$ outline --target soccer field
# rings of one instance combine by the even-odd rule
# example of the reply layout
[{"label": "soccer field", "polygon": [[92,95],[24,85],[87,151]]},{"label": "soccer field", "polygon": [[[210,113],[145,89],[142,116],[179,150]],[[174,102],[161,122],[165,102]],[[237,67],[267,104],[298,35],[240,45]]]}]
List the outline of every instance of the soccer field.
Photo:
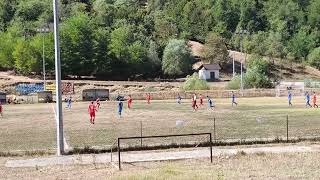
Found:
[{"label": "soccer field", "polygon": [[[217,109],[209,110],[206,103],[195,112],[191,109],[191,103],[189,99],[184,99],[180,105],[173,100],[159,101],[154,101],[149,105],[144,101],[133,101],[133,108],[129,111],[124,102],[124,107],[123,117],[119,118],[117,111],[117,102],[102,102],[101,108],[96,114],[96,124],[92,125],[89,121],[88,108],[89,102],[76,102],[72,104],[72,109],[67,109],[65,104],[63,105],[64,131],[67,144],[72,147],[92,147],[107,148],[114,144],[118,137],[133,136],[140,136],[142,131],[143,136],[154,135],[181,134],[190,133],[213,132],[214,126],[214,117],[216,121],[216,140],[221,141],[232,139],[279,138],[286,138],[286,122],[287,114],[289,117],[289,138],[313,137],[319,136],[320,130],[320,109],[309,108],[305,108],[303,97],[296,97],[293,101],[294,107],[288,107],[286,97],[277,98],[262,97],[260,98],[241,98],[237,99],[239,105],[232,108],[230,99],[213,99]],[[4,105],[4,116],[0,120],[0,151],[4,152],[22,150],[50,150],[56,147],[55,117],[54,112],[55,104],[23,104],[19,105]],[[199,142],[207,140],[206,137],[194,139],[187,137],[185,138],[166,138],[143,140],[144,145],[176,143],[183,143],[190,140]],[[132,140],[123,143],[129,145],[140,145],[140,140]],[[181,121],[178,125],[176,121]]]}]

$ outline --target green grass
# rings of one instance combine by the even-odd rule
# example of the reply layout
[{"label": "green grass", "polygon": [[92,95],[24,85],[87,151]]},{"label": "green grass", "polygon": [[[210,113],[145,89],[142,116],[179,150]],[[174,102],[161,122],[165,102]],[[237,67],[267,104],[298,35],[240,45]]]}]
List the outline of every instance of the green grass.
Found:
[{"label": "green grass", "polygon": [[[303,97],[295,97],[293,109],[287,106],[286,98],[238,98],[239,107],[231,107],[230,99],[214,99],[217,108],[213,111],[207,109],[206,104],[196,112],[192,111],[191,104],[189,99],[184,99],[181,105],[176,104],[174,99],[165,101],[152,101],[152,105],[148,105],[143,101],[134,101],[132,110],[124,109],[122,118],[118,117],[116,108],[117,106],[116,102],[102,102],[102,108],[97,113],[96,125],[90,125],[87,110],[88,103],[74,103],[71,110],[64,109],[64,130],[66,139],[69,145],[73,147],[82,148],[86,147],[107,149],[111,147],[115,147],[117,137],[134,136],[141,136],[141,123],[142,125],[142,134],[146,136],[157,135],[214,132],[214,117],[216,121],[216,137],[218,141],[224,141],[230,139],[239,139],[246,140],[263,138],[286,139],[286,118],[289,114],[289,137],[296,138],[319,136],[320,128],[320,109],[304,108]],[[55,122],[52,104],[35,104],[31,105],[8,105],[4,106],[4,117],[0,119],[0,152],[8,152],[20,150],[25,150],[29,151],[38,150],[51,150],[55,148],[56,141]],[[178,138],[169,138],[147,139],[143,140],[143,145],[152,145],[173,144],[203,142],[208,140],[207,137],[182,137]],[[135,140],[123,140],[123,146],[136,146],[140,145],[140,139]],[[184,126],[176,126],[176,121],[180,120],[184,121]]]}]

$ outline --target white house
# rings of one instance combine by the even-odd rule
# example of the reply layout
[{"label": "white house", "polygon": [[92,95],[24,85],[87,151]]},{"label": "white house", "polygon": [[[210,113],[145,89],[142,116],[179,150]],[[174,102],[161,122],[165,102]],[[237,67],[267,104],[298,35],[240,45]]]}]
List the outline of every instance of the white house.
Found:
[{"label": "white house", "polygon": [[205,80],[218,80],[219,78],[219,72],[221,68],[218,64],[205,64],[201,65],[198,69],[199,78]]}]

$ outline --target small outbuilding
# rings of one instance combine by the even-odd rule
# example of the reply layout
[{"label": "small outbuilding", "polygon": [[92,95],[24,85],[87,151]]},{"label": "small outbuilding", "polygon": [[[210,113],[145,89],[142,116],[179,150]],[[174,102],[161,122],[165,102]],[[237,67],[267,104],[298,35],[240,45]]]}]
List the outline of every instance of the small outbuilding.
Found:
[{"label": "small outbuilding", "polygon": [[198,69],[199,73],[197,74],[199,74],[199,78],[205,80],[218,80],[220,79],[219,75],[221,68],[219,64],[202,64]]},{"label": "small outbuilding", "polygon": [[3,104],[7,103],[6,102],[6,93],[0,92],[0,102]]},{"label": "small outbuilding", "polygon": [[84,101],[94,101],[98,98],[102,101],[109,100],[109,89],[85,89],[87,90],[83,90],[82,95],[83,102]]},{"label": "small outbuilding", "polygon": [[48,103],[52,102],[53,98],[52,95],[52,91],[42,91],[37,93],[38,97],[38,102],[41,103]]}]

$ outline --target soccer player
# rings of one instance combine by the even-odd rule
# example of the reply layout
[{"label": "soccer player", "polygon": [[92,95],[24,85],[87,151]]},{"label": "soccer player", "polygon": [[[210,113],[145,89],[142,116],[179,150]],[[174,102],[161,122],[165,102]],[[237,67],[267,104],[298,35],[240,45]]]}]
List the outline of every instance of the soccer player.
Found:
[{"label": "soccer player", "polygon": [[71,95],[67,100],[67,108],[70,109],[71,109],[71,105],[72,101]]},{"label": "soccer player", "polygon": [[93,101],[91,101],[91,105],[90,103],[88,110],[90,117],[90,122],[91,124],[95,124],[95,118],[96,106],[95,106]]},{"label": "soccer player", "polygon": [[236,101],[236,97],[233,91],[232,92],[232,107],[235,103],[236,107],[238,104]]},{"label": "soccer player", "polygon": [[312,107],[310,103],[310,96],[308,92],[306,92],[306,107]]},{"label": "soccer player", "polygon": [[177,103],[180,104],[181,104],[181,102],[182,98],[181,98],[180,94],[178,94],[177,99]]},{"label": "soccer player", "polygon": [[119,99],[118,104],[118,113],[121,118],[123,106],[123,102],[121,101],[124,99]]},{"label": "soccer player", "polygon": [[288,100],[289,106],[292,106],[292,94],[289,90],[288,95]]},{"label": "soccer player", "polygon": [[149,92],[146,96],[147,103],[150,104],[151,102],[151,96]]},{"label": "soccer player", "polygon": [[3,116],[3,108],[1,100],[0,102],[0,114],[2,118]]},{"label": "soccer player", "polygon": [[128,97],[127,104],[128,102],[128,109],[131,109],[132,103],[132,98],[130,94]]},{"label": "soccer player", "polygon": [[314,91],[313,100],[313,106],[314,108],[318,108],[317,101],[317,97],[315,92]]},{"label": "soccer player", "polygon": [[100,99],[98,97],[96,100],[96,105],[97,109],[101,109],[100,108],[101,103],[100,105]]},{"label": "soccer player", "polygon": [[212,109],[212,111],[214,107],[213,102],[209,96],[207,96],[208,104],[209,109]]},{"label": "soccer player", "polygon": [[201,93],[199,97],[200,101],[200,106],[204,105],[203,104],[203,97]]},{"label": "soccer player", "polygon": [[198,108],[196,101],[197,97],[196,94],[194,94],[192,100],[192,106],[194,110],[195,112]]}]

